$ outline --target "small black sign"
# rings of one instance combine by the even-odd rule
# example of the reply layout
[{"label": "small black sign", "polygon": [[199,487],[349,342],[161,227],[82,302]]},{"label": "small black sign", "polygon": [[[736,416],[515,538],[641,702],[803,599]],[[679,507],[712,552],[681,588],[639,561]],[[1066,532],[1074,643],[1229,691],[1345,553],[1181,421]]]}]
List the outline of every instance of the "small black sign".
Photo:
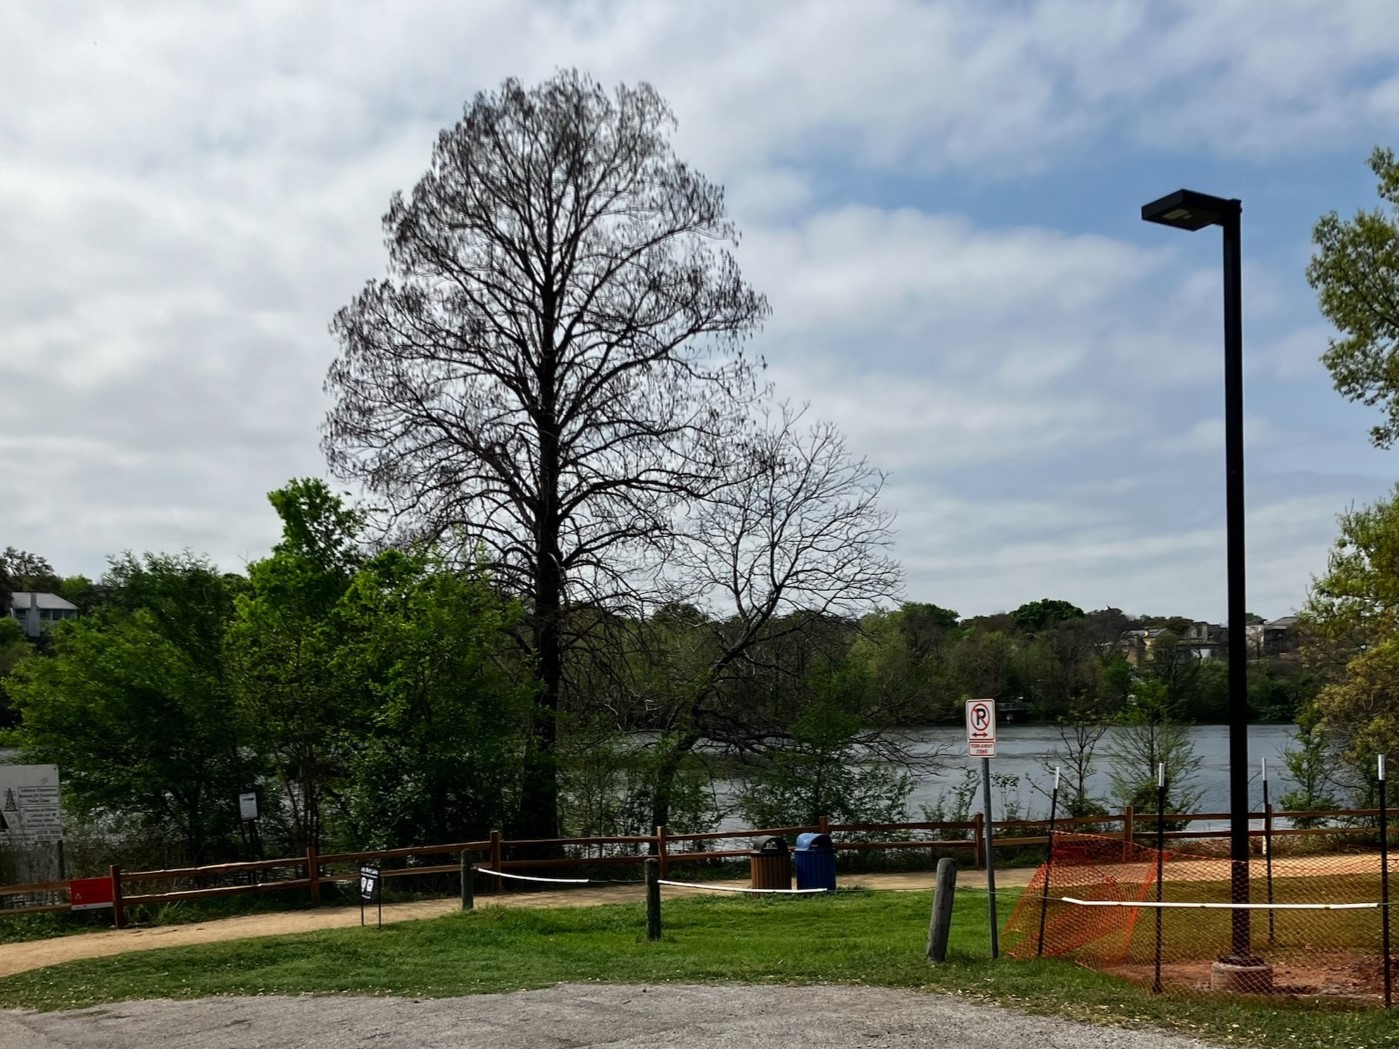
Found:
[{"label": "small black sign", "polygon": [[381,875],[380,868],[366,865],[361,867],[359,871],[359,883],[360,899],[369,902],[374,902],[380,900],[381,888]]}]

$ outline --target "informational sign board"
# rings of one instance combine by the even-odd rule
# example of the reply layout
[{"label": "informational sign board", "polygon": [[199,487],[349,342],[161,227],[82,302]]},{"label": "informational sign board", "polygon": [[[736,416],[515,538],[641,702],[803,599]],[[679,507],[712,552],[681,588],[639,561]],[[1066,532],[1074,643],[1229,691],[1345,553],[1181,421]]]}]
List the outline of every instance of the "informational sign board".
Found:
[{"label": "informational sign board", "polygon": [[996,723],[994,699],[973,699],[966,702],[966,717],[968,748],[969,755],[973,757],[994,757],[996,753]]},{"label": "informational sign board", "polygon": [[56,765],[0,765],[0,846],[22,846],[53,843],[63,841],[63,832],[58,769]]},{"label": "informational sign board", "polygon": [[254,821],[258,819],[257,797],[255,792],[247,792],[239,794],[239,804],[240,818],[244,821]]},{"label": "informational sign board", "polygon": [[70,884],[70,909],[76,911],[109,908],[113,907],[113,885],[110,877],[93,877],[94,878],[71,879]]},{"label": "informational sign board", "polygon": [[382,929],[382,881],[380,867],[365,864],[359,868],[359,895],[361,926],[365,925],[364,909],[367,901],[376,904],[378,909],[377,924]]},{"label": "informational sign board", "polygon": [[372,902],[380,899],[381,891],[381,875],[380,868],[366,865],[360,868],[360,896],[362,900]]}]

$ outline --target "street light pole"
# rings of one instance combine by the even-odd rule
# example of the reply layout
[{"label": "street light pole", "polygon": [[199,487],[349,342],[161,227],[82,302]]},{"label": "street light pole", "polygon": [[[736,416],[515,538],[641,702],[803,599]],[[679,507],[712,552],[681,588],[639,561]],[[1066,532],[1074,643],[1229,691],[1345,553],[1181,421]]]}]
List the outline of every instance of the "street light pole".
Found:
[{"label": "street light pole", "polygon": [[[1226,504],[1228,672],[1229,711],[1231,903],[1249,903],[1249,857],[1247,711],[1247,662],[1245,584],[1244,441],[1242,317],[1241,300],[1241,203],[1235,199],[1222,215],[1223,241]],[[1249,910],[1241,907],[1231,911],[1231,959],[1235,965],[1253,964]]]},{"label": "street light pole", "polygon": [[[1245,586],[1244,497],[1243,363],[1241,292],[1241,201],[1210,196],[1190,190],[1180,190],[1142,207],[1143,220],[1192,231],[1216,224],[1223,230],[1224,343],[1225,359],[1226,564],[1228,652],[1231,904],[1249,903],[1247,695],[1247,660]],[[1230,954],[1220,959],[1223,965],[1264,970],[1266,965],[1251,952],[1250,912],[1245,906],[1232,909]]]}]

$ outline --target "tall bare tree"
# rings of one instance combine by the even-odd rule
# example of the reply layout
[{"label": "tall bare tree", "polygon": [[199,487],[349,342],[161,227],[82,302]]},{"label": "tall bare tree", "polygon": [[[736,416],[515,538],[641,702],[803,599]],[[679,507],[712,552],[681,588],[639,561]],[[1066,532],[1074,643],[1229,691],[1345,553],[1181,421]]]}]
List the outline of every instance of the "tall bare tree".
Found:
[{"label": "tall bare tree", "polygon": [[[808,675],[800,657],[821,647],[821,635],[827,633],[831,658],[844,658],[856,620],[899,592],[902,570],[888,554],[893,516],[878,505],[885,475],[849,451],[839,431],[828,423],[804,424],[801,414],[783,406],[770,423],[756,424],[733,443],[727,482],[692,507],[667,565],[672,605],[706,605],[713,614],[697,626],[708,638],[699,651],[684,649],[685,666],[672,669],[671,682],[650,722],[661,729],[653,817],[656,824],[668,823],[671,786],[684,758],[704,739],[758,754],[787,738],[793,709],[754,702],[753,684],[789,688]],[[875,731],[859,741],[879,753],[887,741]],[[849,628],[831,633],[829,626],[844,622]]]},{"label": "tall bare tree", "polygon": [[525,646],[539,676],[525,763],[519,833],[550,838],[558,830],[557,714],[564,677],[568,604],[614,603],[630,594],[639,569],[665,548],[682,504],[708,495],[721,480],[720,453],[762,391],[741,344],[767,314],[766,301],[746,285],[728,248],[738,236],[725,211],[722,190],[676,158],[669,143],[675,119],[651,86],[620,87],[612,94],[578,72],[567,71],[532,89],[512,79],[469,103],[460,122],[440,134],[429,170],[408,198],[396,194],[384,219],[389,275],[368,284],[331,324],[342,348],[325,381],[333,400],[322,443],[334,471],[379,495],[397,529],[434,538],[457,531],[526,604]]}]

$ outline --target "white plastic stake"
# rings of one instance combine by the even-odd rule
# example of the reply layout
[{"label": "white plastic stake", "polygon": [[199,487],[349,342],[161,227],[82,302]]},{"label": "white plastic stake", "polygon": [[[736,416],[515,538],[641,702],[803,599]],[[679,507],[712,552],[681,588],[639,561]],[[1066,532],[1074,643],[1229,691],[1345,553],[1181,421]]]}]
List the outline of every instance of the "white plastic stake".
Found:
[{"label": "white plastic stake", "polygon": [[1378,768],[1378,779],[1383,782],[1386,778],[1386,761],[1384,753],[1377,756]]},{"label": "white plastic stake", "polygon": [[1158,763],[1158,769],[1157,784],[1158,788],[1164,788],[1166,780],[1166,771],[1164,763]]},{"label": "white plastic stake", "polygon": [[1053,790],[1057,792],[1060,784],[1060,766],[1056,765],[1054,768],[1054,773]]}]

